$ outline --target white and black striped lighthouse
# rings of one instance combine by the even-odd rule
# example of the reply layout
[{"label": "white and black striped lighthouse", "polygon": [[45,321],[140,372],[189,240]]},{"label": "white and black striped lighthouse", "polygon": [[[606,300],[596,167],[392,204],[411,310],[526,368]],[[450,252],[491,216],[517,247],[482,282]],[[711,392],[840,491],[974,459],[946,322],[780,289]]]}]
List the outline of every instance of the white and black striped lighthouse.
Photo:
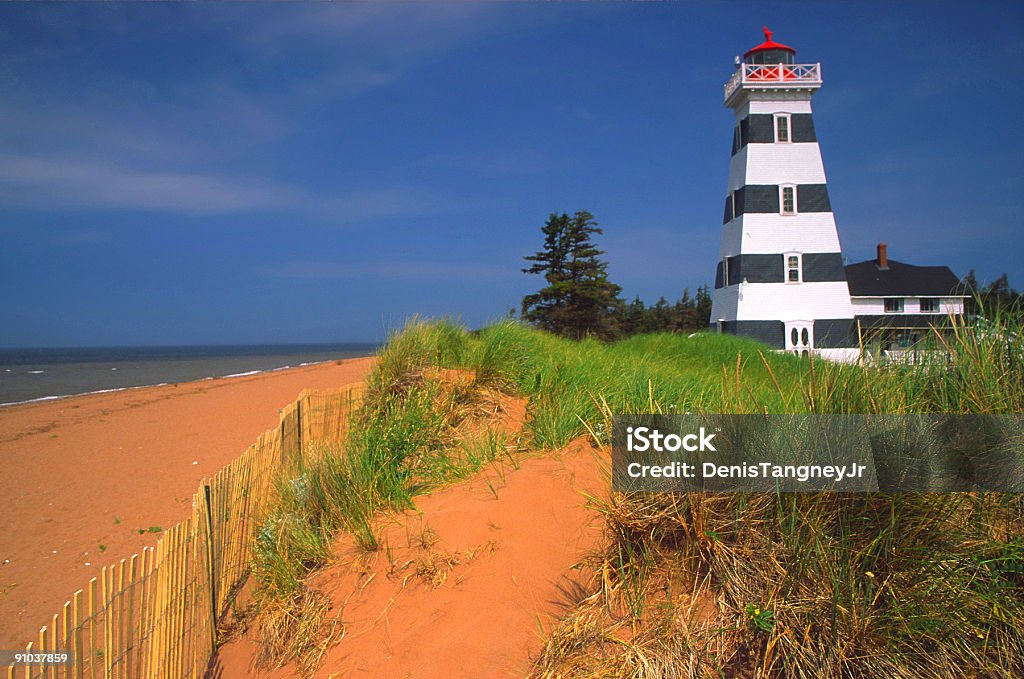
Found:
[{"label": "white and black striped lighthouse", "polygon": [[773,41],[771,32],[765,27],[765,42],[748,51],[725,87],[725,105],[733,109],[736,118],[710,325],[722,332],[751,336],[774,348],[844,360],[855,359],[858,353],[852,330],[854,315],[835,220],[830,203],[823,164],[812,118],[811,97],[822,85],[820,63],[797,63],[795,49]]}]

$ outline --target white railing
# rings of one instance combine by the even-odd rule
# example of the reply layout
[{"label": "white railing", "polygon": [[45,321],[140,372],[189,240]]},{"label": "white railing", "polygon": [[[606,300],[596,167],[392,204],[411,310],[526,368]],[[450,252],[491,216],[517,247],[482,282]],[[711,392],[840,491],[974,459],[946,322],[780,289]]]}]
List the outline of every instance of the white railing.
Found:
[{"label": "white railing", "polygon": [[741,68],[737,70],[725,85],[725,98],[726,102],[743,84],[779,86],[796,88],[810,86],[818,86],[822,85],[820,63],[815,64],[742,64]]}]

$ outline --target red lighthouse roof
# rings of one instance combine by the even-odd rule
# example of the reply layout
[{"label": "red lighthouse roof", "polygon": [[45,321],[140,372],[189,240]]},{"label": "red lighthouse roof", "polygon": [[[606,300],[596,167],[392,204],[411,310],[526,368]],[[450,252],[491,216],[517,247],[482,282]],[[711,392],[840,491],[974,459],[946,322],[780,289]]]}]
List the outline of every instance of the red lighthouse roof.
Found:
[{"label": "red lighthouse roof", "polygon": [[784,50],[795,54],[796,50],[793,48],[783,44],[772,41],[773,32],[765,26],[763,30],[766,40],[762,43],[749,50],[744,54],[744,58],[756,53],[769,50]]}]

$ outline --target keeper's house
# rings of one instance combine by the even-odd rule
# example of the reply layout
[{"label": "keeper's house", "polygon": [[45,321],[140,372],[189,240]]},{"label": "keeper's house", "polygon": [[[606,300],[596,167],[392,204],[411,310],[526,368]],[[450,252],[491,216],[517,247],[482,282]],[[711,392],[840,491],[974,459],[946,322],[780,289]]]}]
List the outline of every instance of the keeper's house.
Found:
[{"label": "keeper's house", "polygon": [[811,110],[811,97],[822,85],[821,64],[795,64],[795,49],[773,41],[770,32],[765,28],[765,42],[748,51],[725,87],[725,104],[734,110],[736,121],[710,325],[721,332],[750,336],[778,349],[844,361],[858,360],[862,346],[898,351],[914,343],[932,327],[947,325],[964,310],[958,278],[946,267],[924,267],[888,260],[885,244],[879,245],[876,259],[850,265],[844,263]]},{"label": "keeper's house", "polygon": [[963,314],[965,297],[961,282],[947,266],[915,266],[888,259],[886,243],[879,243],[875,259],[846,266],[845,270],[858,332],[858,346],[876,346],[884,350],[899,350],[913,345],[934,327],[948,326],[952,319]]}]

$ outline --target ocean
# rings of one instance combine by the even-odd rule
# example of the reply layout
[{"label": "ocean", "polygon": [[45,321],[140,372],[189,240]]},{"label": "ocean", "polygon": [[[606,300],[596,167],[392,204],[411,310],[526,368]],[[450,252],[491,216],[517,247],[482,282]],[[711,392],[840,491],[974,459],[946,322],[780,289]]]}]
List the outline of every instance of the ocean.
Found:
[{"label": "ocean", "polygon": [[320,344],[126,347],[0,349],[0,405],[89,393],[218,377],[245,375],[319,362],[372,355],[378,344]]}]

